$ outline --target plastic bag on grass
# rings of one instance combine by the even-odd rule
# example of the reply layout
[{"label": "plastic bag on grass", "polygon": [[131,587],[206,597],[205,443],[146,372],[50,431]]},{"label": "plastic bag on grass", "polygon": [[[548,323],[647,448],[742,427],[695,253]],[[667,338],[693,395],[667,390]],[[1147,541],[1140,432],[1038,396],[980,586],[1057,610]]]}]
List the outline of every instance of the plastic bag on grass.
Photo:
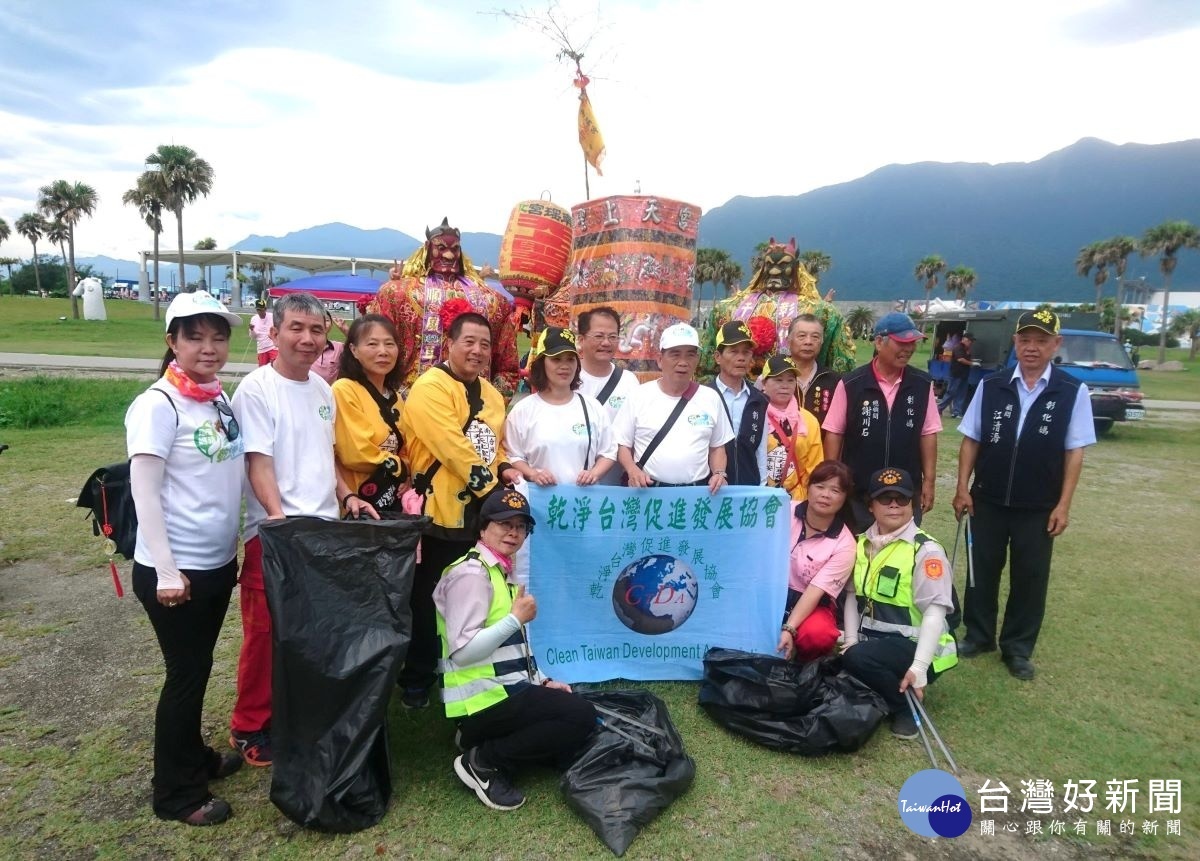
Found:
[{"label": "plastic bag on grass", "polygon": [[810,756],[837,751],[851,752],[862,748],[889,711],[884,701],[862,682],[840,671],[840,658],[830,657],[802,665],[774,656],[713,647],[704,656],[704,677],[699,693],[699,704],[713,719],[730,730],[767,747]]},{"label": "plastic bag on grass", "polygon": [[385,713],[411,638],[410,596],[416,547],[428,518],[393,513],[382,521],[330,521],[314,518],[292,518],[264,523],[260,529],[265,587],[271,617],[273,645],[272,774],[271,800],[290,819],[306,827],[333,832],[357,831],[375,825],[385,814],[392,790]]},{"label": "plastic bag on grass", "polygon": [[663,702],[648,691],[630,690],[626,691],[586,691],[580,693],[597,707],[599,725],[581,749],[574,762],[561,777],[560,786],[568,804],[577,812],[615,855],[622,856],[643,827],[690,788],[695,774],[695,763],[687,754]]}]

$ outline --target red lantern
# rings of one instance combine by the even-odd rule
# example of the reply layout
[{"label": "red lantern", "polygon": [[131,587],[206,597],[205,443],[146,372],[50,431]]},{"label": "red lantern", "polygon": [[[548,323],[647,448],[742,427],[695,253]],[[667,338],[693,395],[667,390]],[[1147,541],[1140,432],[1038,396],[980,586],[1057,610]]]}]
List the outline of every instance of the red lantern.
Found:
[{"label": "red lantern", "polygon": [[558,287],[562,281],[571,257],[572,243],[571,212],[547,200],[527,200],[517,204],[512,211],[501,245],[498,270],[501,283],[516,298],[539,299]]}]

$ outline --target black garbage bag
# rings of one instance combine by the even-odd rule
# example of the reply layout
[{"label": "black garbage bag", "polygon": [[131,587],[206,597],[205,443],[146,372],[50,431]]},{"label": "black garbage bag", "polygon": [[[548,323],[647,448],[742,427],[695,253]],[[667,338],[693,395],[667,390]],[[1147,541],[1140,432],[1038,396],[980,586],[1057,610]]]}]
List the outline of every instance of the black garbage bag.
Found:
[{"label": "black garbage bag", "polygon": [[774,656],[713,647],[704,656],[704,677],[699,693],[699,705],[719,724],[764,746],[812,757],[836,751],[853,752],[863,746],[889,711],[885,702],[865,684],[840,670],[840,658],[830,657],[802,665]]},{"label": "black garbage bag", "polygon": [[599,722],[597,729],[584,744],[573,763],[562,776],[560,786],[568,804],[577,812],[615,855],[622,856],[642,828],[691,787],[695,774],[695,763],[687,754],[663,702],[647,690],[587,691],[580,693],[597,707]]},{"label": "black garbage bag", "polygon": [[288,818],[304,826],[324,831],[351,832],[373,826],[384,816],[392,791],[386,728],[387,706],[411,638],[410,599],[418,540],[429,518],[398,514],[381,521],[330,521],[314,518],[292,518],[264,523],[260,530],[265,585],[272,624],[273,655],[272,774],[271,799]]}]

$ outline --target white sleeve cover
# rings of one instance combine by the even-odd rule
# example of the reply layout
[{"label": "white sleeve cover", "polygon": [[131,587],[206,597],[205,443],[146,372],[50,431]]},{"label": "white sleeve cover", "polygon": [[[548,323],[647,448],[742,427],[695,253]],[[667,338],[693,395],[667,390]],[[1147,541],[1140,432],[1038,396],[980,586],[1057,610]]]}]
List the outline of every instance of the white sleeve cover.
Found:
[{"label": "white sleeve cover", "polygon": [[855,645],[859,642],[859,635],[860,615],[854,590],[852,577],[847,583],[844,592],[845,600],[843,612],[844,648]]},{"label": "white sleeve cover", "polygon": [[933,603],[924,614],[918,634],[917,645],[912,664],[910,668],[915,677],[914,687],[923,688],[927,683],[927,670],[931,662],[945,623],[946,608]]},{"label": "white sleeve cover", "polygon": [[483,661],[499,648],[501,644],[520,628],[519,620],[511,612],[494,624],[478,631],[470,641],[451,654],[451,658],[460,665],[467,665]]},{"label": "white sleeve cover", "polygon": [[162,489],[165,471],[165,459],[147,454],[137,454],[132,457],[130,465],[131,490],[138,519],[138,529],[152,558],[158,579],[157,589],[184,589],[181,573],[176,563],[168,541],[166,524],[161,502]]}]

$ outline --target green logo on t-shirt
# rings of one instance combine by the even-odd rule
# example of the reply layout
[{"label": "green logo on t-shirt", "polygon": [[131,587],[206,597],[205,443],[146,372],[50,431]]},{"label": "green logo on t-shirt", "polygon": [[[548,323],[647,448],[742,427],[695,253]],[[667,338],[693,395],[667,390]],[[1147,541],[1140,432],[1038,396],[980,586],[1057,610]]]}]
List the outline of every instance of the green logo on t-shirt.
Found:
[{"label": "green logo on t-shirt", "polygon": [[324,420],[331,421],[332,411],[330,405],[321,405],[318,410],[319,415]]}]

